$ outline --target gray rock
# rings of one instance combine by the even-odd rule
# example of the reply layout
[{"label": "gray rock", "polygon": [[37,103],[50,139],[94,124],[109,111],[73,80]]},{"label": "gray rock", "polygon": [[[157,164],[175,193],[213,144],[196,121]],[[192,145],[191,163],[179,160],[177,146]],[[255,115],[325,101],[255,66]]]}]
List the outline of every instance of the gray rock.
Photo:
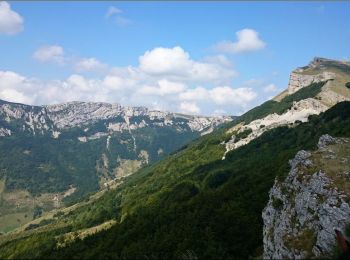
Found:
[{"label": "gray rock", "polygon": [[325,149],[329,144],[333,144],[336,143],[336,139],[331,136],[327,134],[323,135],[319,138],[318,144],[318,148],[321,149]]},{"label": "gray rock", "polygon": [[[264,259],[280,259],[284,258],[293,259],[325,257],[330,257],[335,244],[335,237],[334,228],[343,230],[350,222],[350,207],[346,199],[350,196],[336,186],[333,179],[328,175],[324,169],[313,160],[312,153],[305,151],[299,151],[296,155],[294,159],[290,160],[291,170],[286,178],[282,183],[276,180],[274,185],[269,194],[269,201],[262,214],[264,225],[263,232],[264,254]],[[343,140],[334,138],[328,135],[323,135],[319,141],[319,149],[316,153],[329,153],[325,149],[329,144],[334,143],[341,145],[345,144]],[[347,180],[348,171],[339,171],[335,178]],[[320,169],[314,171],[315,167]]]},{"label": "gray rock", "polygon": [[[220,124],[227,122],[232,121],[232,117],[220,116],[216,117],[196,116],[172,113],[153,110],[143,107],[125,107],[118,104],[113,104],[97,102],[70,102],[62,104],[43,106],[34,106],[5,102],[0,100],[0,117],[10,124],[13,122],[17,127],[21,123],[21,129],[15,129],[21,131],[28,132],[34,135],[37,134],[51,133],[54,138],[58,138],[61,130],[66,129],[85,126],[103,120],[118,118],[118,123],[111,125],[105,133],[98,136],[103,136],[108,135],[108,132],[122,132],[150,126],[172,126],[180,132],[186,131],[199,132],[202,134],[207,134]],[[6,128],[0,128],[0,136],[6,136],[16,134],[16,132]],[[144,117],[139,123],[129,121],[134,117]]]}]

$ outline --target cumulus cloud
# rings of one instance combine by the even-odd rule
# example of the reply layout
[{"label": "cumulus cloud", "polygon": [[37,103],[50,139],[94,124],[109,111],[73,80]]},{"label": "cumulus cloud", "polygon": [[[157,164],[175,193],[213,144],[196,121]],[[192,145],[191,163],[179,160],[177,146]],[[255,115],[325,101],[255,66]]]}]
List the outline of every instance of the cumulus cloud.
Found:
[{"label": "cumulus cloud", "polygon": [[226,86],[222,87],[217,87],[210,90],[210,95],[215,103],[219,105],[227,105],[234,104],[244,106],[248,103],[255,99],[257,95],[256,94],[251,88],[240,88],[234,89],[230,87]]},{"label": "cumulus cloud", "polygon": [[103,72],[108,69],[108,65],[101,62],[97,59],[93,57],[89,58],[78,58],[66,53],[63,47],[59,45],[46,45],[48,46],[43,46],[39,48],[33,53],[32,57],[36,60],[42,63],[52,63],[60,65],[67,65],[72,67],[75,72]]},{"label": "cumulus cloud", "polygon": [[138,90],[138,94],[145,95],[151,95],[160,96],[171,95],[175,94],[180,93],[185,90],[186,86],[184,84],[180,83],[173,82],[166,80],[162,80],[158,81],[155,86],[152,86],[146,85],[142,87]]},{"label": "cumulus cloud", "polygon": [[174,80],[205,82],[211,81],[221,82],[228,81],[238,74],[232,68],[232,64],[223,56],[207,57],[206,61],[202,62],[192,60],[189,54],[180,47],[177,46],[172,48],[167,48],[159,47],[145,52],[145,54],[139,57],[139,68],[145,73],[154,76],[166,76]]},{"label": "cumulus cloud", "polygon": [[116,75],[109,74],[102,78],[87,78],[79,74],[74,74],[63,80],[56,80],[44,81],[32,78],[28,78],[13,72],[4,71],[0,71],[0,98],[10,101],[31,104],[48,104],[65,102],[77,100],[82,101],[118,102],[127,105],[142,105],[154,108],[160,108],[164,110],[179,112],[213,114],[213,112],[223,110],[228,111],[233,114],[236,109],[240,110],[250,104],[256,98],[256,94],[251,88],[234,88],[227,86],[222,86],[210,88],[198,87],[192,87],[184,83],[174,82],[165,79],[147,83],[129,78],[120,77]]},{"label": "cumulus cloud", "polygon": [[179,107],[181,112],[187,114],[199,114],[200,112],[200,108],[195,104],[197,103],[191,102],[181,102]]},{"label": "cumulus cloud", "polygon": [[227,53],[242,53],[256,51],[265,48],[266,44],[263,40],[260,39],[259,34],[258,32],[252,29],[250,29],[246,28],[236,32],[237,39],[238,40],[234,42],[230,41],[223,41],[219,43],[215,46],[215,48],[218,52]]},{"label": "cumulus cloud", "polygon": [[[9,71],[0,71],[0,99],[8,100],[13,102],[24,103],[28,103],[30,104],[34,102],[35,98],[35,94],[32,92],[32,94],[28,94],[33,90],[31,85],[26,78],[13,72]],[[35,84],[35,82],[33,79],[32,83]]]},{"label": "cumulus cloud", "polygon": [[177,75],[182,75],[187,74],[192,66],[191,61],[189,58],[189,54],[185,52],[182,48],[177,46],[173,48],[165,48],[159,47],[149,51],[145,51],[147,52],[139,58],[140,69],[149,74],[158,75],[170,74]]},{"label": "cumulus cloud", "polygon": [[97,72],[106,70],[108,66],[95,58],[85,58],[78,60],[74,65],[75,70],[78,72],[88,71]]},{"label": "cumulus cloud", "polygon": [[0,33],[11,35],[17,34],[23,30],[23,19],[19,14],[12,10],[10,5],[6,2],[1,0],[0,5]]},{"label": "cumulus cloud", "polygon": [[206,101],[206,102],[210,101],[217,105],[245,105],[252,101],[256,98],[257,94],[250,88],[234,88],[227,86],[218,86],[220,87],[215,87],[211,89],[207,89],[202,87],[198,87],[193,89],[189,89],[181,93],[179,97],[182,100],[197,100]]},{"label": "cumulus cloud", "polygon": [[[138,66],[117,67],[111,68],[94,58],[80,59],[73,59],[63,51],[56,51],[54,56],[63,57],[66,65],[73,60],[72,67],[75,72],[65,79],[45,81],[27,77],[11,72],[0,72],[0,98],[7,100],[32,104],[46,104],[59,103],[76,100],[81,101],[95,101],[117,103],[134,106],[145,106],[156,109],[194,114],[213,114],[223,111],[231,114],[235,114],[249,106],[256,97],[256,93],[250,87],[231,87],[232,80],[236,73],[228,59],[221,55],[205,58],[201,61],[191,59],[189,54],[180,47],[164,48],[159,47],[145,52],[140,58]],[[98,76],[94,76],[80,73],[86,71],[93,70],[105,68]],[[46,54],[41,56],[43,61],[52,61],[52,55]]]},{"label": "cumulus cloud", "polygon": [[64,64],[65,60],[65,55],[63,47],[62,47],[58,45],[52,45],[48,46],[43,46],[38,49],[34,52],[32,57],[36,60],[40,62],[46,63],[50,62],[60,64]]}]

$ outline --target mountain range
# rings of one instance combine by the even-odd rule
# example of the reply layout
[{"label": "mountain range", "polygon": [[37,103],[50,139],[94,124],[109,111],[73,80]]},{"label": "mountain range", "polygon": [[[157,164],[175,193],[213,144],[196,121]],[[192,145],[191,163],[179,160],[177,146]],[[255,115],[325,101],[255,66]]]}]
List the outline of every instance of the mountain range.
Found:
[{"label": "mountain range", "polygon": [[47,211],[72,202],[91,192],[101,189],[124,177],[133,173],[141,167],[165,157],[201,135],[209,133],[222,124],[231,121],[233,117],[214,117],[194,116],[150,110],[144,107],[124,107],[118,104],[77,102],[45,106],[32,106],[0,101],[0,221],[0,231],[6,231],[30,221],[36,208],[40,211]]},{"label": "mountain range", "polygon": [[[140,169],[128,177],[115,179],[102,190],[80,198],[76,203],[36,215],[36,219],[0,237],[0,258],[121,258],[125,259],[146,258],[224,259],[241,258],[288,258],[335,257],[337,253],[335,237],[330,233],[333,228],[338,228],[345,232],[350,229],[348,215],[350,192],[347,184],[350,129],[350,63],[317,57],[308,65],[292,71],[287,89],[274,98],[203,136],[200,132],[177,151]],[[107,128],[91,131],[89,127],[74,123],[78,116],[58,116],[55,111],[65,111],[64,115],[71,115],[63,107],[82,103],[40,108],[45,110],[53,130],[30,130],[18,141],[22,144],[42,131],[49,133],[40,143],[47,147],[47,141],[64,138],[80,145],[80,149],[86,151],[90,141],[92,145],[89,151],[96,151],[98,145],[95,140],[104,140],[101,144],[106,149],[108,135],[91,140],[95,133],[106,133]],[[96,158],[83,152],[79,167],[89,164],[95,165]],[[117,123],[104,118],[104,127]],[[67,164],[67,174],[74,175],[74,169]],[[65,151],[75,151],[70,141]],[[129,143],[131,151],[134,145],[132,136]],[[73,125],[68,131],[64,130],[66,125]],[[13,131],[11,127],[4,124],[4,128]],[[46,167],[46,173],[50,173],[52,168]],[[73,189],[81,185],[61,188]],[[23,177],[19,177],[15,183],[20,183]],[[6,145],[15,146],[13,140]],[[222,117],[220,122],[231,120]],[[213,127],[210,125],[200,131]],[[131,124],[125,120],[126,126]],[[66,162],[66,156],[61,162]],[[140,146],[136,141],[136,148]]]}]

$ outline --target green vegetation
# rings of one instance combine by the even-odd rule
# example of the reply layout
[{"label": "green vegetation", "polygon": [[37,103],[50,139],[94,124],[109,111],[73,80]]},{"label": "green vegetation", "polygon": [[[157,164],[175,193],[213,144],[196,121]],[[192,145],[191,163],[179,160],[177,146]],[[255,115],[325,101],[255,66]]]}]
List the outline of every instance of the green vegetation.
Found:
[{"label": "green vegetation", "polygon": [[317,238],[317,237],[314,230],[308,229],[304,229],[296,238],[290,239],[288,237],[285,239],[287,247],[306,252],[307,253],[306,258],[308,258],[312,256],[312,249],[315,244],[316,244]]},{"label": "green vegetation", "polygon": [[236,139],[235,137],[235,142],[237,142],[242,139],[246,138],[248,135],[252,133],[252,129],[248,128],[250,129],[247,129],[235,135]]},{"label": "green vegetation", "polygon": [[[336,136],[350,136],[350,102],[342,102],[319,116],[311,116],[308,123],[301,123],[293,128],[283,127],[270,130],[248,144],[228,153],[225,160],[221,160],[225,149],[221,142],[230,138],[226,131],[234,125],[243,121],[247,123],[271,113],[282,113],[291,107],[293,102],[317,95],[325,83],[317,83],[305,88],[285,98],[281,102],[269,101],[245,114],[235,121],[209,135],[204,136],[189,144],[179,143],[177,152],[159,162],[144,168],[128,178],[115,189],[108,190],[100,197],[93,200],[86,199],[78,206],[54,217],[52,221],[25,231],[0,237],[0,259],[9,257],[74,258],[174,258],[185,256],[202,259],[223,258],[244,258],[261,256],[262,248],[262,224],[261,213],[268,200],[268,193],[276,177],[284,179],[289,169],[288,160],[294,157],[295,153],[302,149],[313,149],[320,136],[326,133]],[[87,230],[96,230],[105,223],[115,223],[108,229],[102,229],[93,235],[79,236]],[[98,149],[100,144],[96,143],[94,148]],[[160,141],[155,137],[148,140]],[[64,242],[69,236],[69,244]],[[64,247],[56,247],[63,242]],[[159,153],[156,148],[154,155]],[[276,207],[282,206],[277,202]]]},{"label": "green vegetation", "polygon": [[[116,134],[111,138],[109,150],[106,147],[106,137],[84,143],[77,140],[78,135],[74,130],[63,133],[61,138],[55,139],[48,135],[28,136],[13,136],[0,139],[0,179],[6,177],[6,190],[11,191],[17,189],[28,190],[32,195],[36,196],[45,192],[62,192],[69,189],[70,185],[77,187],[77,191],[66,200],[70,201],[79,198],[90,192],[95,191],[99,188],[99,180],[96,171],[96,161],[100,160],[102,154],[105,153],[110,164],[108,170],[112,178],[113,169],[119,166],[118,156],[122,158],[136,160],[141,150],[149,151],[149,161],[153,162],[158,160],[164,156],[156,153],[161,146],[165,155],[177,149],[199,135],[191,132],[180,133],[170,127],[158,128],[140,129],[135,131],[134,135],[137,141],[137,151],[134,151],[132,138],[129,133]],[[127,145],[121,144],[123,140]]]},{"label": "green vegetation", "polygon": [[[272,187],[275,177],[285,177],[288,172],[288,160],[294,157],[295,153],[302,149],[314,149],[320,135],[327,133],[336,136],[350,136],[350,102],[342,102],[319,116],[311,116],[309,122],[301,124],[293,128],[281,127],[267,132],[247,145],[227,153],[226,160],[220,160],[225,148],[219,143],[226,134],[221,130],[211,135],[202,137],[184,149],[160,162],[141,170],[129,178],[115,190],[108,191],[95,202],[81,207],[47,225],[20,234],[15,240],[0,243],[0,258],[12,257],[72,258],[115,258],[120,257],[130,258],[160,256],[172,258],[189,253],[201,259],[260,256],[262,246],[262,226],[261,213],[268,200],[268,191]],[[57,239],[69,232],[75,232],[99,225],[113,218],[117,222],[109,229],[71,242],[64,248],[56,248]]]},{"label": "green vegetation", "polygon": [[35,219],[41,216],[43,212],[43,208],[38,206],[37,205],[34,209],[33,214],[33,219]]},{"label": "green vegetation", "polygon": [[[126,175],[146,161],[141,155],[147,155],[147,161],[151,163],[156,162],[199,136],[199,132],[193,132],[188,128],[183,131],[179,131],[172,126],[162,126],[146,127],[127,132],[114,132],[109,139],[109,145],[107,149],[107,136],[85,142],[78,141],[78,137],[85,136],[90,136],[99,131],[108,132],[107,128],[108,124],[124,120],[123,118],[115,118],[101,121],[85,126],[89,129],[85,132],[82,127],[62,130],[58,139],[52,138],[51,133],[47,133],[32,135],[22,131],[23,119],[8,122],[0,115],[0,127],[6,127],[12,131],[13,135],[0,138],[0,232],[7,232],[27,223],[32,217],[37,218],[43,213],[53,209],[59,205],[72,205],[85,196],[97,191],[105,182],[115,178],[116,173],[122,173]],[[130,123],[142,120],[142,117],[130,117]],[[58,194],[59,201],[54,202],[53,197]],[[34,208],[39,206],[43,209],[40,212]],[[25,109],[30,109],[24,105],[18,105]],[[136,150],[135,150],[133,137],[136,141]],[[128,165],[124,162],[134,162]]]},{"label": "green vegetation", "polygon": [[274,208],[274,209],[279,210],[281,210],[283,207],[283,201],[281,199],[273,198],[272,205]]},{"label": "green vegetation", "polygon": [[307,98],[311,98],[316,96],[322,89],[322,88],[326,82],[321,82],[317,83],[313,83],[307,87],[301,89],[293,94],[289,95],[284,98],[279,102],[272,100],[266,102],[261,105],[254,108],[238,118],[234,123],[244,122],[247,124],[257,119],[260,119],[272,113],[283,114],[284,112],[292,107],[294,101],[296,102]]},{"label": "green vegetation", "polygon": [[350,89],[350,82],[347,82],[345,85],[346,87]]}]

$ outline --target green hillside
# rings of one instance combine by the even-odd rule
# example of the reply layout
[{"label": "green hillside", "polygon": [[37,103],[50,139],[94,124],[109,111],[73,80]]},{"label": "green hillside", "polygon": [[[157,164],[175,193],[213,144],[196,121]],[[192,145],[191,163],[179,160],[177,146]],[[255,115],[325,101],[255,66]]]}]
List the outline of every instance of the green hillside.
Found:
[{"label": "green hillside", "polygon": [[[227,153],[226,160],[220,160],[224,151],[224,146],[220,144],[227,136],[224,129],[203,137],[171,156],[151,166],[147,167],[125,180],[117,189],[108,191],[99,198],[82,204],[74,210],[59,214],[26,231],[5,235],[0,240],[0,257],[39,257],[52,258],[73,257],[82,258],[93,257],[99,258],[172,257],[198,257],[202,259],[258,256],[262,255],[262,224],[261,213],[268,199],[268,192],[276,177],[284,177],[288,171],[288,162],[298,150],[314,148],[319,136],[326,133],[336,136],[350,136],[350,102],[342,102],[319,116],[312,116],[308,123],[276,128],[267,132],[247,145]],[[78,237],[90,227],[96,227],[110,220],[117,221],[112,227],[80,240]],[[67,234],[75,234],[76,239],[67,240]]]},{"label": "green hillside", "polygon": [[[134,172],[143,166],[158,161],[201,135],[199,132],[194,132],[189,129],[181,131],[172,126],[158,126],[136,129],[129,132],[116,132],[108,136],[103,136],[83,143],[77,139],[81,136],[88,136],[100,131],[106,131],[106,122],[100,121],[84,127],[89,127],[89,131],[85,131],[81,128],[67,129],[61,132],[59,138],[53,138],[50,133],[39,134],[35,135],[19,132],[10,136],[0,137],[0,183],[4,186],[0,191],[0,232],[7,232],[32,220],[35,214],[35,208],[40,208],[40,211],[48,211],[60,206],[72,204],[83,197],[104,187],[104,183]],[[59,198],[56,204],[54,200],[55,196]],[[12,121],[12,129],[19,129],[14,126]]]}]

